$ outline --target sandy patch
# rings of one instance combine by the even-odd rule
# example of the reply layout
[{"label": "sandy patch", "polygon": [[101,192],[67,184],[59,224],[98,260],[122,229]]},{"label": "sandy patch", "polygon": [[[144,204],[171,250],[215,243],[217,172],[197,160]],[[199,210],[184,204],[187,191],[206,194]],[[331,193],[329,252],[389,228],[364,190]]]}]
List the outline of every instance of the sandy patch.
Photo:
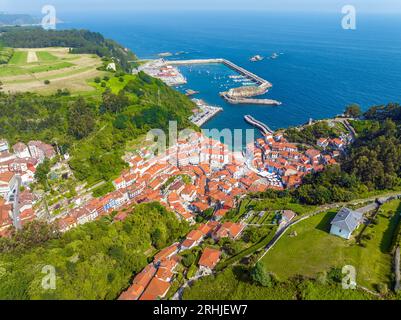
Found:
[{"label": "sandy patch", "polygon": [[27,63],[33,63],[38,62],[38,58],[35,51],[28,51],[27,58]]}]

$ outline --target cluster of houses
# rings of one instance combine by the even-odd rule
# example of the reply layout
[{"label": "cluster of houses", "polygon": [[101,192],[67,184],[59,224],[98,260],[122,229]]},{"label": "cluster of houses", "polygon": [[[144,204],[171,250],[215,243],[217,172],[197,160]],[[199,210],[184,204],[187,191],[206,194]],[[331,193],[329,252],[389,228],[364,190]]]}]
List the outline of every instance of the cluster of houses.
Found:
[{"label": "cluster of houses", "polygon": [[[140,273],[136,275],[130,287],[120,295],[119,300],[155,300],[164,298],[168,292],[176,275],[176,270],[181,260],[179,253],[193,248],[200,245],[207,238],[213,238],[216,242],[223,238],[229,237],[234,240],[240,237],[245,226],[243,224],[228,222],[224,223],[220,223],[216,221],[210,221],[205,224],[199,225],[197,229],[190,231],[184,240],[180,243],[176,243],[162,250],[155,255],[153,262],[145,267]],[[220,260],[221,256],[221,251],[207,246],[203,251],[198,263],[198,276],[210,274]]]},{"label": "cluster of houses", "polygon": [[34,200],[34,196],[29,190],[30,184],[34,182],[34,177],[37,166],[43,162],[46,158],[52,159],[56,154],[52,146],[39,141],[31,141],[27,144],[19,142],[10,148],[8,141],[2,138],[0,141],[0,236],[7,235],[12,225],[21,225],[36,218],[33,208]]},{"label": "cluster of houses", "polygon": [[[323,170],[325,165],[338,163],[335,160],[344,144],[326,151],[311,149],[301,153],[296,145],[289,143],[282,135],[268,136],[249,145],[243,153],[230,151],[226,145],[219,141],[205,136],[200,133],[193,133],[186,138],[178,140],[176,144],[160,154],[155,155],[149,148],[143,148],[136,154],[126,159],[130,166],[113,182],[115,191],[99,199],[92,199],[87,203],[71,211],[59,220],[61,230],[66,231],[78,225],[86,223],[135,203],[158,201],[169,210],[175,213],[178,217],[191,223],[195,223],[195,216],[212,209],[213,220],[220,221],[229,210],[235,207],[238,200],[246,193],[263,192],[270,188],[278,190],[300,186],[302,177],[308,173]],[[123,218],[126,213],[121,212],[117,218]]]},{"label": "cluster of houses", "polygon": [[302,182],[302,178],[309,173],[322,171],[326,165],[332,165],[337,163],[337,159],[347,143],[339,138],[333,139],[319,139],[316,144],[325,150],[321,151],[317,149],[311,148],[303,152],[299,151],[297,145],[290,143],[284,138],[282,134],[275,135],[268,135],[247,146],[247,155],[250,165],[258,175],[266,177],[269,187],[277,189],[290,188],[298,187]]},{"label": "cluster of houses", "polygon": [[[115,191],[99,199],[93,199],[84,205],[71,211],[68,215],[60,219],[60,227],[62,231],[66,231],[74,227],[135,203],[158,201],[169,210],[173,212],[179,217],[193,224],[196,214],[203,212],[211,207],[215,208],[215,216],[217,220],[223,217],[227,211],[235,206],[237,197],[251,191],[266,190],[257,183],[262,178],[246,169],[240,160],[243,155],[230,152],[223,143],[206,137],[200,133],[196,133],[182,140],[162,154],[156,156],[148,149],[144,148],[136,155],[128,159],[130,168],[122,173],[113,183]],[[118,218],[123,217],[125,213],[120,213]]]}]

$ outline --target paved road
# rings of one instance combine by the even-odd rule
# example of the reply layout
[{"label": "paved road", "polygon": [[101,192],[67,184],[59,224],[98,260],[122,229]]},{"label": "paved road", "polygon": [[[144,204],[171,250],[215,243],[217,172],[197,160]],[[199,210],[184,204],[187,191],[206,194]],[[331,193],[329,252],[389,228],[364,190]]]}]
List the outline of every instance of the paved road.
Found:
[{"label": "paved road", "polygon": [[19,176],[17,176],[17,186],[16,191],[14,195],[13,215],[13,221],[14,227],[18,230],[22,229],[21,220],[20,222],[19,213],[19,208],[18,204],[19,200],[19,195],[21,183],[21,177]]},{"label": "paved road", "polygon": [[207,276],[207,274],[197,274],[197,275],[184,283],[177,291],[172,298],[172,300],[182,300],[182,296],[185,289],[186,288],[190,286],[196,281],[201,278]]}]

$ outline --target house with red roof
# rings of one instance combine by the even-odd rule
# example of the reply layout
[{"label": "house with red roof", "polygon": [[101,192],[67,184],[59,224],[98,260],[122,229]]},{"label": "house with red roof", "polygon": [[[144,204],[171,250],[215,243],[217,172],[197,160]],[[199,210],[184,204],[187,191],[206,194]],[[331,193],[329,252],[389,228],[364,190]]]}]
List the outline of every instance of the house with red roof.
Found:
[{"label": "house with red roof", "polygon": [[12,192],[14,191],[17,185],[16,173],[12,172],[6,171],[8,172],[0,173],[0,197],[2,197],[7,200]]},{"label": "house with red roof", "polygon": [[156,273],[157,269],[155,268],[153,264],[150,264],[144,268],[140,273],[136,275],[131,286],[125,292],[121,294],[118,300],[138,300],[149,284],[153,278]]},{"label": "house with red roof", "polygon": [[213,239],[217,241],[221,239],[222,238],[228,237],[234,240],[238,239],[240,236],[245,227],[246,226],[240,223],[226,222],[219,226],[220,227],[216,229],[212,235]]},{"label": "house with red roof", "polygon": [[182,242],[181,247],[181,251],[190,249],[197,246],[201,243],[204,238],[204,234],[199,230],[196,229],[189,232],[185,240]]},{"label": "house with red roof", "polygon": [[13,225],[12,214],[12,208],[11,204],[5,204],[5,200],[1,198],[0,199],[0,231],[3,231],[7,229]]},{"label": "house with red roof", "polygon": [[168,247],[163,249],[156,254],[154,258],[154,263],[159,264],[162,260],[170,258],[179,252],[180,244],[178,243],[174,243],[174,244]]},{"label": "house with red roof", "polygon": [[205,248],[198,263],[200,272],[205,273],[211,273],[212,271],[216,266],[220,260],[221,255],[221,251],[216,249],[211,248],[207,247],[209,248]]},{"label": "house with red roof", "polygon": [[147,288],[145,290],[141,296],[139,300],[155,300],[164,298],[168,292],[170,288],[171,284],[156,277],[153,277]]}]

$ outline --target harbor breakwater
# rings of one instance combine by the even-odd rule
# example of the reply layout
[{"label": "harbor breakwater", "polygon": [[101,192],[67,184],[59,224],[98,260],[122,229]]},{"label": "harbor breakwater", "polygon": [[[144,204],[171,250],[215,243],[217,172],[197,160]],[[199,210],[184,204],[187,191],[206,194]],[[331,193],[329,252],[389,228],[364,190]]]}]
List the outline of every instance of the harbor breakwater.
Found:
[{"label": "harbor breakwater", "polygon": [[258,99],[253,97],[262,95],[268,92],[272,85],[270,82],[243,68],[226,59],[218,58],[216,59],[203,59],[181,60],[172,60],[166,61],[166,65],[173,65],[177,66],[182,65],[205,64],[223,64],[255,83],[255,86],[244,86],[231,89],[225,92],[221,92],[220,96],[228,102],[232,104],[248,104],[271,105],[281,105],[281,102],[270,99]]}]

